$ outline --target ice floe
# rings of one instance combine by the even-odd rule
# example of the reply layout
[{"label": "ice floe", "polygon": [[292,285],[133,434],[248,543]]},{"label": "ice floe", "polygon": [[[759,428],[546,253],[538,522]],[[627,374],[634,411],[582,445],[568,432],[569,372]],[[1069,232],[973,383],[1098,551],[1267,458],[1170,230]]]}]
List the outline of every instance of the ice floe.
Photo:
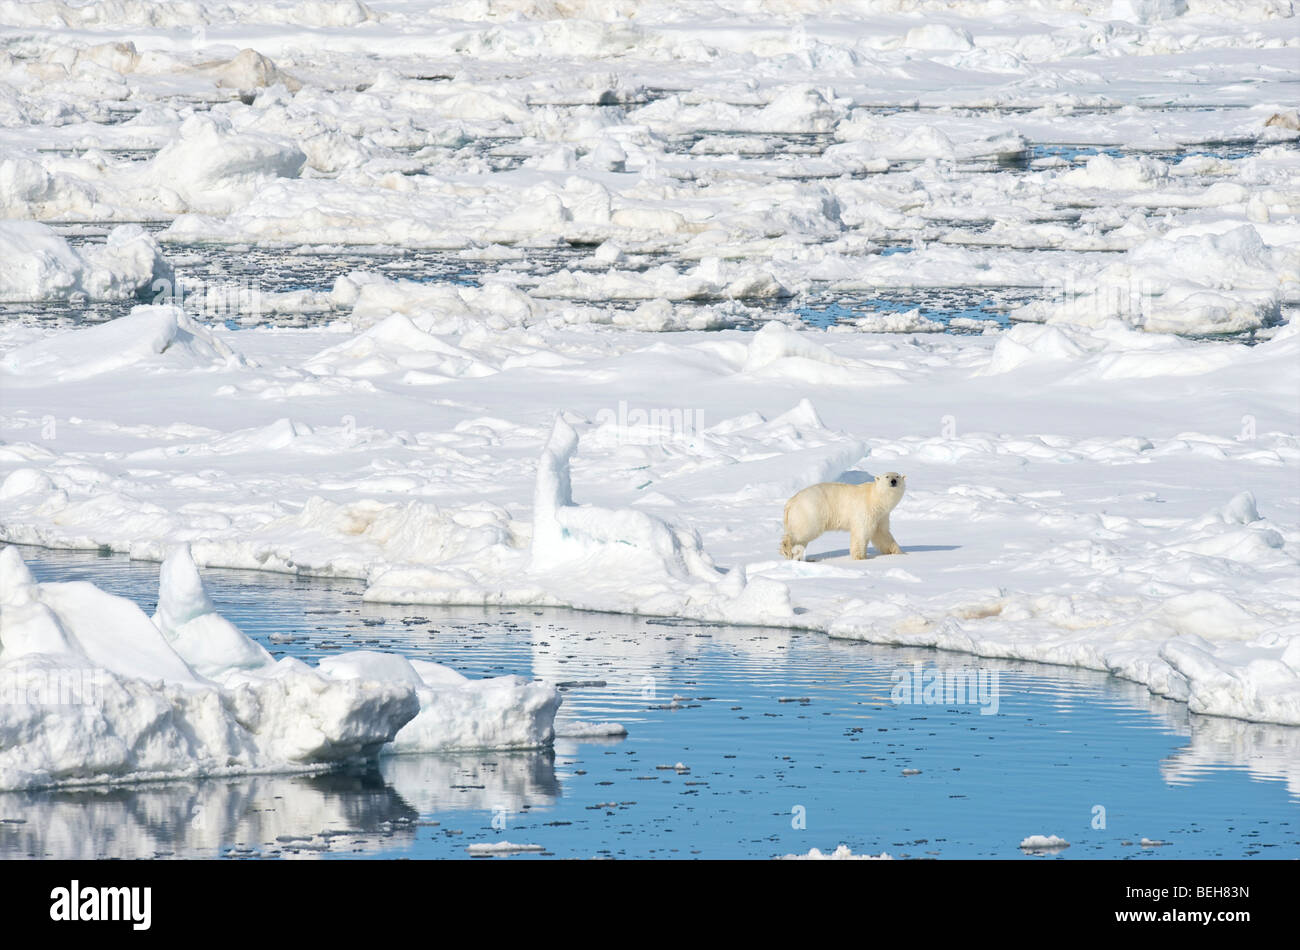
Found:
[{"label": "ice floe", "polygon": [[204,591],[188,547],[175,548],[162,564],[158,608],[152,620],[131,602],[83,582],[36,583],[14,547],[0,549],[0,687],[6,694],[0,713],[0,789],[14,789],[260,772],[317,770],[382,754],[479,749],[533,748],[550,744],[559,696],[553,687],[513,677],[471,681],[441,665],[363,651],[331,656],[314,668],[290,657],[277,661],[218,614]]}]

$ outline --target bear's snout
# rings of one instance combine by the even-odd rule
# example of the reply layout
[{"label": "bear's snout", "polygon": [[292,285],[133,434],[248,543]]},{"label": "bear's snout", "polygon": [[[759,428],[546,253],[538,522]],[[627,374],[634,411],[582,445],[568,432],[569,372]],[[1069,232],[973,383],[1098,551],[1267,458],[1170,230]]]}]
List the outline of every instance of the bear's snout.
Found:
[{"label": "bear's snout", "polygon": [[891,478],[889,483],[891,487],[897,487],[898,483],[898,479],[896,478]]}]

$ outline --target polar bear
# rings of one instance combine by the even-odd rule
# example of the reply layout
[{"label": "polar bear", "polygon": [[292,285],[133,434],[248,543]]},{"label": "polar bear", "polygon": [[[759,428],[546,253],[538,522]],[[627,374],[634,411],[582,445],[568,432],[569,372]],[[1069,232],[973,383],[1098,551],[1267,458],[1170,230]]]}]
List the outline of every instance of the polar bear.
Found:
[{"label": "polar bear", "polygon": [[850,531],[850,556],[855,559],[866,559],[868,541],[882,554],[904,554],[890,532],[889,515],[901,500],[905,489],[905,476],[890,471],[877,477],[875,481],[858,485],[836,482],[819,483],[799,491],[787,502],[784,512],[784,534],[781,544],[781,554],[788,559],[803,560],[807,544],[828,530]]}]

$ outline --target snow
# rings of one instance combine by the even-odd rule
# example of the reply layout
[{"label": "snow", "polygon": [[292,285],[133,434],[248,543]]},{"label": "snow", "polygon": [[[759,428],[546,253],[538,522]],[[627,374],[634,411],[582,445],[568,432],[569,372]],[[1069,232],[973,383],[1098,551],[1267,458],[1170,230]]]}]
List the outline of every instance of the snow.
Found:
[{"label": "snow", "polygon": [[[232,2],[0,2],[2,19],[21,32],[0,43],[0,300],[15,317],[0,324],[0,541],[115,550],[164,563],[155,620],[83,585],[35,585],[7,552],[3,665],[42,671],[104,666],[107,703],[86,724],[113,738],[92,749],[34,710],[21,713],[32,741],[5,755],[5,784],[315,766],[377,750],[533,746],[549,742],[555,691],[511,678],[463,682],[447,669],[358,652],[309,668],[273,662],[203,599],[195,564],[363,579],[372,603],[549,605],[817,630],[833,636],[1083,667],[1125,677],[1202,715],[1300,726],[1299,496],[1300,156],[1289,85],[1297,81],[1294,5],[1280,0],[1070,0],[829,4],[817,2],[484,3]],[[910,491],[891,522],[908,561],[850,561],[842,535],[824,536],[798,565],[777,557],[781,506],[816,480],[862,481],[885,469],[907,473]],[[278,255],[370,248],[375,258],[302,286],[270,286],[229,324],[180,308],[166,296],[206,245]],[[1007,294],[1008,326],[961,312],[946,332],[929,307],[883,299]],[[123,314],[98,325],[35,320],[55,303],[72,313],[111,301]],[[467,267],[469,284],[408,272],[416,251]],[[796,311],[821,301],[854,304],[853,316],[823,331]],[[288,328],[268,317],[311,316]]]},{"label": "snow", "polygon": [[88,328],[75,335],[45,338],[10,351],[4,355],[1,369],[11,376],[6,385],[17,385],[24,381],[43,384],[59,379],[73,381],[129,369],[141,370],[144,363],[174,369],[220,367],[239,364],[241,358],[229,345],[178,307],[171,305],[145,305],[134,307],[128,317]]},{"label": "snow", "polygon": [[259,133],[235,132],[230,121],[210,116],[195,115],[184,121],[179,128],[179,138],[162,147],[151,163],[164,191],[162,201],[173,210],[227,211],[233,207],[232,199],[247,199],[258,187],[279,178],[296,178],[306,161],[306,155],[291,141]]},{"label": "snow", "polygon": [[1245,224],[1222,233],[1192,234],[1150,240],[1128,250],[1121,261],[1104,268],[1077,289],[1078,295],[1051,309],[1031,306],[1014,313],[1014,319],[1040,319],[1050,323],[1093,328],[1113,319],[1156,333],[1201,334],[1235,333],[1263,327],[1278,320],[1283,289],[1300,275],[1300,251],[1295,245],[1275,247],[1265,244],[1256,226]]}]

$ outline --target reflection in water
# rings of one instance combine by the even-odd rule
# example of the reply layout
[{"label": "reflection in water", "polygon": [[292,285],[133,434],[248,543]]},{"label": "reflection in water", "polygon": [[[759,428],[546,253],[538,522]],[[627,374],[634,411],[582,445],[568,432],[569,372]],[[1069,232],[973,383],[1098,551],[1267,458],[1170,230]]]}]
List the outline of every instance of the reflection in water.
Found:
[{"label": "reflection in water", "polygon": [[[175,853],[192,857],[216,857],[233,850],[256,852],[301,850],[314,851],[337,846],[338,835],[347,830],[361,835],[392,836],[405,832],[419,815],[373,770],[363,773],[328,773],[315,776],[268,776],[161,783],[93,789],[0,794],[0,814],[25,818],[25,824],[0,823],[0,851],[7,856],[52,856],[62,858],[147,858]],[[369,849],[383,848],[386,837],[366,840]],[[355,847],[349,837],[343,847]]]},{"label": "reflection in water", "polygon": [[554,803],[562,793],[556,776],[554,753],[546,751],[484,754],[393,756],[380,759],[379,772],[400,796],[423,814],[465,810],[500,811],[511,814]]},{"label": "reflection in water", "polygon": [[1255,780],[1285,782],[1291,799],[1300,800],[1300,729],[1217,717],[1192,716],[1182,707],[1190,728],[1190,743],[1162,762],[1161,772],[1167,782],[1186,785],[1215,772],[1233,768],[1244,770]]},{"label": "reflection in water", "polygon": [[[305,776],[263,776],[104,789],[0,795],[0,854],[7,857],[352,856],[468,857],[467,844],[500,840],[537,844],[555,855],[761,857],[848,844],[855,850],[917,856],[1026,858],[1016,845],[1028,834],[1060,834],[1073,844],[1060,857],[1300,856],[1300,729],[1199,716],[1136,685],[1099,672],[844,641],[786,629],[722,627],[696,622],[553,610],[379,606],[360,603],[360,583],[210,570],[203,577],[218,610],[271,650],[313,662],[341,649],[383,650],[444,663],[475,677],[514,673],[557,682],[565,696],[558,723],[620,721],[630,732],[624,740],[557,740],[553,752],[386,757],[369,771]],[[88,579],[153,609],[158,566],[119,558],[26,549],[24,553],[39,579]],[[890,692],[899,672],[918,670],[946,675],[977,670],[997,684],[997,713],[988,716],[970,702],[894,704]],[[793,806],[806,808],[807,828],[791,827]],[[1098,803],[1106,809],[1107,827],[1092,825]],[[1133,845],[1144,837],[1171,843],[1155,849]]]},{"label": "reflection in water", "polygon": [[259,776],[69,790],[0,794],[0,856],[90,859],[180,856],[198,858],[254,856],[313,857],[327,853],[355,855],[409,850],[423,814],[478,810],[512,814],[554,802],[560,792],[550,751],[482,756],[396,756],[381,760],[378,768],[303,776]]}]

